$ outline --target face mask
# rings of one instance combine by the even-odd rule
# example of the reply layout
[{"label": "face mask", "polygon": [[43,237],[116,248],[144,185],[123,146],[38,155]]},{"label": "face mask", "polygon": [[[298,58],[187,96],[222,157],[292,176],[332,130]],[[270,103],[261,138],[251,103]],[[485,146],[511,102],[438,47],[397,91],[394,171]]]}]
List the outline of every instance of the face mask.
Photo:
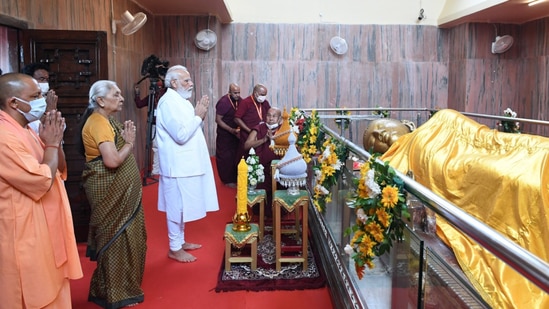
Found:
[{"label": "face mask", "polygon": [[38,83],[39,86],[43,95],[47,93],[49,90],[49,83]]},{"label": "face mask", "polygon": [[28,112],[24,112],[19,109],[16,109],[30,122],[32,122],[36,120],[39,120],[45,112],[46,110],[47,104],[45,98],[41,97],[43,98],[36,99],[29,102],[26,101],[21,99],[17,98],[16,99],[27,104],[31,106],[31,110]]},{"label": "face mask", "polygon": [[279,125],[278,123],[270,124],[266,123],[266,126],[271,130],[272,130],[278,127]]},{"label": "face mask", "polygon": [[257,100],[259,103],[263,103],[266,99],[266,96],[259,96],[258,95]]}]

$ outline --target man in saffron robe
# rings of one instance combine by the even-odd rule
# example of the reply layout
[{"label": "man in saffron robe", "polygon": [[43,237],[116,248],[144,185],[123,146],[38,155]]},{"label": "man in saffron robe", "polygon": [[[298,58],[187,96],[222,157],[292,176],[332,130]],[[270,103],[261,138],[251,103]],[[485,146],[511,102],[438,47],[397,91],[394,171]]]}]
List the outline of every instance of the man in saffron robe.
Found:
[{"label": "man in saffron robe", "polygon": [[240,128],[240,140],[239,147],[237,152],[235,165],[237,165],[242,157],[247,157],[247,152],[245,149],[244,145],[252,128],[253,128],[261,123],[266,121],[266,116],[269,109],[271,107],[269,101],[266,100],[267,92],[267,87],[261,84],[256,84],[253,89],[253,93],[249,97],[242,99],[242,100],[235,114],[235,122]]},{"label": "man in saffron robe", "polygon": [[237,171],[236,158],[236,154],[239,144],[239,129],[234,119],[235,113],[241,100],[240,93],[240,88],[236,83],[231,83],[227,94],[221,97],[216,104],[216,120],[217,125],[216,148],[216,163],[219,176],[222,182],[229,187],[236,187]]},{"label": "man in saffron robe", "polygon": [[83,276],[77,249],[68,197],[63,182],[67,175],[65,158],[61,143],[63,138],[64,118],[56,110],[46,113],[41,124],[40,135],[36,134],[27,124],[41,118],[46,108],[46,103],[37,81],[28,75],[16,73],[10,73],[0,76],[0,303],[1,308],[71,308],[70,279],[77,279]]}]

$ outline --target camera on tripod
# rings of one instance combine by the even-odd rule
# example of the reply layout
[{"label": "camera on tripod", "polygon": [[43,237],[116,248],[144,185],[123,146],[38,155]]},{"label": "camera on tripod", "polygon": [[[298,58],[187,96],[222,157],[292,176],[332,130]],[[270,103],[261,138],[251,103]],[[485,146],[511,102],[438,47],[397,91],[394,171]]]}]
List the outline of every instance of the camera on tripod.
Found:
[{"label": "camera on tripod", "polygon": [[153,54],[145,59],[143,62],[141,70],[141,75],[147,77],[151,80],[151,84],[156,84],[156,82],[160,77],[164,77],[167,72],[169,65],[169,61],[161,61],[158,57]]},{"label": "camera on tripod", "polygon": [[147,97],[147,109],[148,107],[147,118],[146,145],[145,149],[144,164],[143,185],[151,184],[146,179],[152,179],[154,184],[157,180],[151,177],[151,168],[150,164],[151,160],[151,151],[156,133],[156,131],[152,129],[155,122],[156,106],[161,96],[166,92],[166,88],[163,88],[161,84],[159,84],[168,71],[169,61],[161,61],[158,57],[153,54],[145,59],[142,64],[141,73],[143,77],[137,84],[149,77],[149,85],[150,83],[149,94]]}]

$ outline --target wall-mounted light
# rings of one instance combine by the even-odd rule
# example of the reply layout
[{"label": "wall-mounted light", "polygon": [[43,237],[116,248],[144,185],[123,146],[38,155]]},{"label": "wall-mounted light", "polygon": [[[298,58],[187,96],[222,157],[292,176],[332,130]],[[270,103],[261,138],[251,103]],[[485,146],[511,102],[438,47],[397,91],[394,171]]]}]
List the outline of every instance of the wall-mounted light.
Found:
[{"label": "wall-mounted light", "polygon": [[528,6],[531,6],[544,2],[548,1],[546,0],[536,0],[531,2],[530,3],[529,1]]}]

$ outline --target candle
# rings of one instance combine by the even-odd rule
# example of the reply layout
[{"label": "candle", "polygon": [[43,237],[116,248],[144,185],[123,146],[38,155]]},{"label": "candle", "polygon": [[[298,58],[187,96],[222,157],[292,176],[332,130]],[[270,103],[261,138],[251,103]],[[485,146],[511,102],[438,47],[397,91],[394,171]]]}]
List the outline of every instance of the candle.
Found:
[{"label": "candle", "polygon": [[247,191],[248,179],[247,181],[248,173],[248,167],[243,157],[238,164],[237,188],[237,214],[247,213]]}]

